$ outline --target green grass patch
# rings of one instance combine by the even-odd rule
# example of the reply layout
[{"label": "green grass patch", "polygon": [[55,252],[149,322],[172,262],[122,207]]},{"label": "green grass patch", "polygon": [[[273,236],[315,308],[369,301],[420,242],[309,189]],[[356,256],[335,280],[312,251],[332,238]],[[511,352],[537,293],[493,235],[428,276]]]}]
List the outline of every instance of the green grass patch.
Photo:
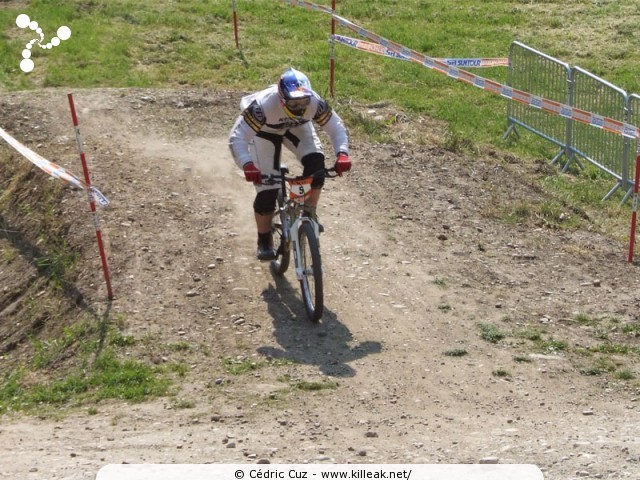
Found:
[{"label": "green grass patch", "polygon": [[180,409],[192,409],[196,407],[196,402],[190,399],[174,399],[171,403],[171,408],[179,410]]},{"label": "green grass patch", "polygon": [[505,369],[501,367],[499,368],[498,368],[492,372],[492,375],[501,378],[507,378],[511,377],[511,373]]},{"label": "green grass patch", "polygon": [[606,342],[589,348],[590,351],[594,353],[613,354],[625,355],[636,354],[640,354],[640,347],[631,346],[623,344],[613,343]]},{"label": "green grass patch", "polygon": [[235,375],[241,375],[270,366],[284,366],[294,364],[295,361],[285,358],[266,360],[262,360],[256,361],[241,357],[231,358],[233,357],[225,357],[223,360],[224,369],[229,373]]},{"label": "green grass patch", "polygon": [[566,351],[568,347],[567,343],[563,341],[557,340],[551,338],[549,339],[541,339],[534,342],[535,347],[539,352],[546,353],[556,353]]},{"label": "green grass patch", "polygon": [[497,343],[508,335],[506,333],[498,327],[492,324],[488,323],[480,323],[476,326],[480,332],[481,338],[489,342],[493,343]]},{"label": "green grass patch", "polygon": [[169,364],[168,363],[167,369],[172,372],[176,374],[180,377],[186,377],[186,376],[189,371],[189,366],[181,362],[173,362]]},{"label": "green grass patch", "polygon": [[340,113],[344,120],[349,125],[352,135],[355,134],[365,135],[373,141],[384,143],[390,143],[392,139],[388,126],[385,122],[376,119],[369,115],[358,112],[346,106],[341,109]]},{"label": "green grass patch", "polygon": [[239,358],[225,357],[223,361],[224,368],[226,372],[235,375],[240,375],[257,370],[266,366],[268,362],[264,361],[255,361],[248,359],[243,358]]},{"label": "green grass patch", "polygon": [[611,359],[604,356],[599,356],[595,362],[588,366],[579,370],[583,375],[596,376],[614,372],[616,371],[618,367],[615,362]]},{"label": "green grass patch", "polygon": [[514,355],[513,360],[518,363],[530,363],[533,361],[532,360],[529,356],[523,355]]},{"label": "green grass patch", "polygon": [[189,342],[185,341],[179,341],[181,342],[177,342],[171,343],[167,345],[169,349],[170,350],[174,352],[186,352],[192,349],[192,345]]},{"label": "green grass patch", "polygon": [[110,330],[108,336],[108,344],[117,347],[128,347],[136,345],[137,342],[134,336],[128,335],[123,335],[120,331],[116,330]]},{"label": "green grass patch", "polygon": [[[92,408],[96,402],[107,399],[119,399],[135,402],[139,402],[151,397],[166,395],[172,383],[172,378],[181,372],[169,365],[156,366],[140,360],[126,357],[128,349],[136,347],[138,343],[133,336],[123,334],[115,327],[92,316],[91,319],[81,319],[46,336],[34,336],[31,340],[33,354],[28,362],[15,369],[0,372],[0,414],[16,411],[47,413],[50,407],[72,408],[87,405]],[[62,323],[63,318],[50,318],[51,323]],[[11,352],[6,358],[11,362]]]},{"label": "green grass patch", "polygon": [[443,353],[445,356],[456,357],[460,357],[464,356],[468,354],[467,350],[463,348],[456,348],[448,350],[447,350]]},{"label": "green grass patch", "polygon": [[627,334],[630,334],[634,336],[640,336],[640,322],[636,321],[631,323],[626,324],[622,327],[622,331]]},{"label": "green grass patch", "polygon": [[445,279],[439,278],[437,278],[432,282],[436,285],[442,288],[446,288],[448,285],[447,281]]},{"label": "green grass patch", "polygon": [[548,199],[537,201],[528,200],[519,200],[511,204],[506,204],[503,208],[501,219],[508,224],[522,224],[529,225],[533,227],[541,227],[553,229],[559,229],[574,230],[582,227],[584,223],[580,216],[572,212],[572,208],[554,199]]},{"label": "green grass patch", "polygon": [[278,377],[278,381],[289,384],[289,391],[296,390],[313,392],[330,389],[331,390],[338,388],[338,383],[330,380],[315,381],[297,380],[292,379],[289,374],[286,374]]},{"label": "green grass patch", "polygon": [[87,321],[83,321],[68,327],[64,327],[60,335],[45,339],[34,338],[32,342],[35,354],[32,361],[33,368],[37,369],[41,369],[55,365],[60,360],[64,357],[70,355],[70,351],[85,355],[96,350],[99,340],[99,325]]},{"label": "green grass patch", "polygon": [[598,324],[598,319],[595,318],[585,313],[580,313],[576,314],[574,318],[580,325],[589,326],[594,326]]},{"label": "green grass patch", "polygon": [[544,330],[536,326],[528,326],[525,328],[514,331],[514,335],[519,338],[523,338],[532,341],[539,341],[543,339]]},{"label": "green grass patch", "polygon": [[328,381],[317,382],[303,381],[298,381],[289,384],[294,389],[304,391],[318,391],[327,389],[332,390],[336,389],[338,385],[336,382]]},{"label": "green grass patch", "polygon": [[438,305],[437,309],[444,313],[447,313],[451,311],[452,309],[451,305],[447,304],[448,303],[445,303]]},{"label": "green grass patch", "polygon": [[172,382],[158,369],[134,360],[121,360],[112,353],[107,352],[96,360],[92,365],[86,364],[69,372],[61,377],[32,384],[27,370],[23,369],[4,376],[0,384],[0,415],[11,411],[40,412],[48,407],[76,406],[107,399],[119,399],[136,402],[141,401],[153,396],[166,395]]},{"label": "green grass patch", "polygon": [[615,372],[615,378],[617,379],[626,381],[635,379],[636,378],[635,374],[631,370],[627,368],[623,368]]},{"label": "green grass patch", "polygon": [[6,247],[1,249],[0,252],[2,260],[6,263],[9,264],[13,262],[19,256],[18,251],[10,246],[6,246]]},{"label": "green grass patch", "polygon": [[90,383],[95,389],[95,399],[117,398],[135,401],[141,401],[149,397],[165,395],[171,383],[168,379],[161,377],[162,370],[133,360],[122,361],[114,355],[108,354],[100,357],[96,363],[94,373],[90,378]]}]

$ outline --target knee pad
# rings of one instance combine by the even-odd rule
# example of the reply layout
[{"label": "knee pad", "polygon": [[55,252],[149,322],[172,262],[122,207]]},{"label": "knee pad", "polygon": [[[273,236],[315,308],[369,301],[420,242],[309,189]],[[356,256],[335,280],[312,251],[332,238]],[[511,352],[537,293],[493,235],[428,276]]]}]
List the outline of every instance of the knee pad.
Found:
[{"label": "knee pad", "polygon": [[[301,162],[303,166],[303,175],[307,176],[325,168],[325,157],[323,153],[317,152],[313,152],[302,157]],[[315,178],[311,184],[311,188],[315,189],[319,189],[323,186],[325,180],[323,176],[319,178]]]},{"label": "knee pad", "polygon": [[271,189],[267,190],[263,190],[257,193],[254,201],[253,206],[254,212],[260,215],[268,215],[272,214],[275,210],[278,192],[278,189]]}]

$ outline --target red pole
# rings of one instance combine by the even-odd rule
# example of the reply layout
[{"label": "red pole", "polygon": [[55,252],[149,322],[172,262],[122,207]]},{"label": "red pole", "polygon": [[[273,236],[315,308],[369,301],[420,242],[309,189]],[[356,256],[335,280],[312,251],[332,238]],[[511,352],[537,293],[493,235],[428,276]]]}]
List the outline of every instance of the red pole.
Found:
[{"label": "red pole", "polygon": [[108,300],[113,300],[113,294],[111,285],[108,265],[102,239],[102,235],[98,216],[97,212],[87,164],[86,160],[75,108],[73,98],[70,92],[68,96],[75,132],[76,138],[78,144],[84,175],[85,182],[87,186],[88,197],[95,224],[97,241],[107,288],[108,296]]},{"label": "red pole", "polygon": [[332,8],[331,31],[331,41],[330,64],[330,95],[333,100],[334,96],[334,68],[335,46],[335,42],[334,38],[335,32],[335,19],[334,17],[336,5],[336,0],[332,0]]},{"label": "red pole", "polygon": [[237,21],[236,4],[235,0],[232,1],[233,17],[234,32],[235,42],[236,48],[239,48],[239,43],[238,26]]},{"label": "red pole", "polygon": [[628,258],[628,262],[633,262],[634,251],[635,237],[637,217],[638,199],[639,184],[640,178],[640,139],[638,139],[638,152],[636,160],[635,171],[635,175],[634,192],[633,201],[632,216],[630,237]]}]

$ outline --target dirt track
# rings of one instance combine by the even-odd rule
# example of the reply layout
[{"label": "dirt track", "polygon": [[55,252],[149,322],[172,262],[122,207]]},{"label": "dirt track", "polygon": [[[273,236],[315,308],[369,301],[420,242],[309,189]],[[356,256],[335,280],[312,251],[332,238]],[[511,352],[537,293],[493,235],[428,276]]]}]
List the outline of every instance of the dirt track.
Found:
[{"label": "dirt track", "polygon": [[[541,193],[525,181],[532,168],[492,151],[475,158],[450,153],[437,146],[438,124],[401,117],[392,127],[398,143],[376,146],[354,138],[352,145],[353,173],[327,184],[319,214],[326,230],[322,238],[327,313],[318,326],[307,322],[293,274],[274,280],[266,264],[254,261],[253,190],[236,171],[226,147],[226,135],[237,112],[240,93],[184,91],[98,90],[74,93],[95,183],[113,204],[100,212],[117,299],[107,306],[98,257],[88,258],[78,286],[95,310],[123,324],[125,334],[152,340],[131,354],[162,362],[179,361],[191,366],[175,396],[133,406],[115,402],[99,404],[95,416],[82,409],[59,419],[1,418],[0,437],[0,476],[13,479],[92,479],[105,463],[251,463],[265,458],[274,463],[474,463],[493,456],[501,463],[535,463],[549,479],[590,478],[640,478],[638,382],[617,380],[613,374],[583,375],[600,357],[571,353],[602,342],[601,331],[575,321],[576,312],[605,320],[609,342],[632,342],[621,326],[638,321],[638,267],[624,262],[624,246],[589,231],[566,232],[528,225],[508,225],[494,220],[494,211],[521,199],[538,200]],[[67,123],[66,91],[5,95],[11,124],[0,124],[30,146],[32,138],[19,136],[15,120],[37,110],[47,114],[21,122],[38,126],[38,152],[80,174],[72,128]],[[567,342],[568,350],[540,350],[522,332],[540,332],[543,339]],[[264,367],[238,376],[227,373],[225,362],[259,361]],[[482,339],[477,324],[494,324],[509,335],[495,344]],[[640,375],[637,355],[608,355],[621,367]],[[69,192],[69,210],[85,208],[82,194]],[[91,217],[71,234],[91,239]],[[368,115],[394,114],[379,107],[362,109]],[[168,346],[186,341],[190,348],[176,352]],[[465,356],[444,355],[455,350],[466,350]]]}]

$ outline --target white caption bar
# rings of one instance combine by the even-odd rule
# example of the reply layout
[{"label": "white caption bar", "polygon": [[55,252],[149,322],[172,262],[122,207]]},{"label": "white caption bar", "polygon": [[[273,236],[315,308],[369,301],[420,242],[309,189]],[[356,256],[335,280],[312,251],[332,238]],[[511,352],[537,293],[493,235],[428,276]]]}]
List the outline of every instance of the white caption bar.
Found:
[{"label": "white caption bar", "polygon": [[229,464],[181,465],[169,464],[125,464],[123,465],[107,465],[98,472],[96,480],[251,480],[277,479],[342,480],[508,480],[545,480],[541,471],[536,465],[504,464],[457,464],[445,465],[407,464],[351,464],[347,465],[299,464],[271,464],[263,465]]}]

